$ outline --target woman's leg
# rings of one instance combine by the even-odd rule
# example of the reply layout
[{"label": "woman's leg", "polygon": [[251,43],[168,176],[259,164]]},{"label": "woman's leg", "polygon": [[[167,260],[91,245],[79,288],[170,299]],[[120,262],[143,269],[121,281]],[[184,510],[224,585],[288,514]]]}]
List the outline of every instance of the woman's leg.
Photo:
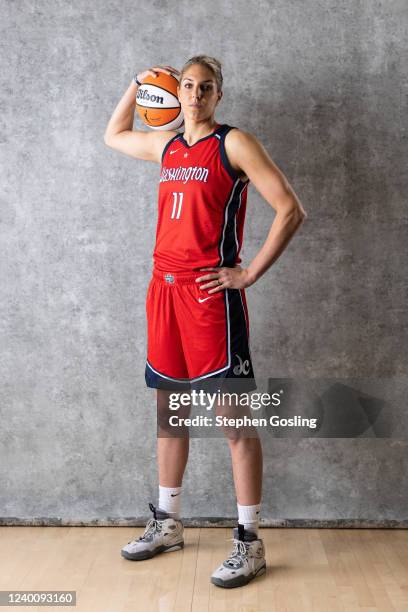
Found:
[{"label": "woman's leg", "polygon": [[231,456],[237,503],[238,517],[238,523],[243,525],[244,529],[254,533],[258,536],[258,531],[260,514],[262,490],[262,479],[263,465],[262,448],[258,433],[253,426],[241,428],[232,435],[228,435],[228,440]]},{"label": "woman's leg", "polygon": [[240,505],[253,505],[260,504],[262,492],[262,480],[263,462],[261,440],[257,437],[239,438],[228,438],[231,455],[234,482],[237,500]]},{"label": "woman's leg", "polygon": [[157,449],[157,455],[159,478],[159,484],[163,487],[181,487],[184,473],[188,458],[189,450],[189,435],[188,428],[175,428],[169,425],[169,416],[176,414],[181,417],[188,417],[190,410],[190,406],[181,407],[176,411],[169,410],[169,396],[172,392],[167,390],[157,389],[157,422],[158,426]]},{"label": "woman's leg", "polygon": [[[180,504],[181,484],[188,456],[189,444],[188,431],[174,433],[168,422],[169,415],[175,413],[169,409],[169,391],[157,390],[157,450],[159,473],[159,497],[157,505],[149,504],[154,516],[155,522],[150,521],[143,537],[137,537],[126,544],[121,551],[122,556],[131,560],[142,560],[149,559],[157,554],[180,549],[184,547],[183,532],[183,525],[179,515],[180,511]],[[185,412],[183,408],[178,412]]]},{"label": "woman's leg", "polygon": [[[266,569],[265,552],[263,541],[258,535],[262,482],[262,448],[256,429],[249,427],[236,428],[228,425],[223,428],[228,440],[231,456],[237,501],[238,519],[238,525],[233,531],[234,547],[228,558],[211,574],[211,582],[218,586],[230,588],[244,585],[254,578],[265,573]],[[231,405],[218,406],[218,410],[222,415],[232,419],[244,416],[246,411]]]},{"label": "woman's leg", "polygon": [[[260,504],[261,500],[262,490],[263,459],[261,442],[259,438],[257,430],[251,426],[243,426],[239,428],[224,426],[223,430],[228,440],[231,456],[234,482],[237,500],[238,504],[248,506]],[[251,415],[247,407],[237,405],[231,398],[231,404],[228,400],[225,404],[217,406],[217,414],[235,419],[245,417],[251,418]]]}]

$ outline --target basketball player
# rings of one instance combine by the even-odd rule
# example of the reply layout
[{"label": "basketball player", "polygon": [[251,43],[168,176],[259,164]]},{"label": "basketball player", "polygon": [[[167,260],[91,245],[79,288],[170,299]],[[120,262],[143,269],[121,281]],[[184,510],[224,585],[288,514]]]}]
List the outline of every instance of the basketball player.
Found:
[{"label": "basketball player", "polygon": [[[215,121],[215,111],[223,96],[221,64],[214,58],[199,54],[187,61],[180,72],[171,66],[159,65],[137,73],[113,113],[104,136],[106,145],[134,158],[151,161],[161,165],[156,242],[153,255],[154,265],[146,300],[148,344],[145,377],[147,386],[157,389],[158,420],[168,411],[170,393],[198,388],[204,380],[230,381],[236,378],[248,382],[246,391],[256,388],[249,346],[249,332],[245,290],[256,282],[280,255],[306,216],[304,209],[282,172],[276,166],[261,143],[249,132]],[[211,580],[215,585],[228,588],[244,585],[266,571],[264,544],[258,534],[262,479],[262,451],[259,437],[228,438],[237,499],[238,525],[233,531],[233,548],[231,554],[212,574]],[[159,483],[158,505],[148,504],[153,514],[142,536],[131,541],[121,551],[123,557],[132,560],[148,559],[159,553],[177,550],[184,546],[180,507],[182,481],[189,450],[188,436],[159,436],[157,444]],[[185,129],[183,134],[173,131],[133,131],[135,100],[138,87],[148,75],[156,76],[161,72],[177,75],[179,80],[177,92],[184,116]],[[249,181],[277,212],[265,242],[248,267],[239,266]]]}]

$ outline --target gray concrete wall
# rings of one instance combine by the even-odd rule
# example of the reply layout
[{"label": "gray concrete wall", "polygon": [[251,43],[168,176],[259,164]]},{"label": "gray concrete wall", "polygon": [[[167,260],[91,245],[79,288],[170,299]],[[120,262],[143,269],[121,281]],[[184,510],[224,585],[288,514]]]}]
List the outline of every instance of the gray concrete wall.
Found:
[{"label": "gray concrete wall", "polygon": [[[215,119],[241,127],[257,136],[290,181],[310,216],[277,263],[247,291],[255,372],[260,376],[394,376],[407,374],[407,164],[408,65],[406,61],[408,9],[405,0],[322,1],[194,2],[96,3],[7,1],[1,5],[1,44],[0,361],[1,458],[0,465],[1,521],[122,522],[147,515],[147,502],[156,498],[154,391],[145,387],[145,295],[152,264],[159,165],[128,158],[105,147],[102,136],[110,116],[135,71],[160,62],[179,67],[193,54],[210,53],[224,64],[225,92]],[[381,524],[406,519],[407,441],[387,439],[278,439],[264,445],[265,481],[262,514],[265,524],[301,519],[317,524],[353,519]],[[236,508],[226,441],[194,439],[182,495],[184,515],[191,519],[235,516]],[[251,185],[249,192],[243,263],[248,264],[265,240],[274,212]]]}]

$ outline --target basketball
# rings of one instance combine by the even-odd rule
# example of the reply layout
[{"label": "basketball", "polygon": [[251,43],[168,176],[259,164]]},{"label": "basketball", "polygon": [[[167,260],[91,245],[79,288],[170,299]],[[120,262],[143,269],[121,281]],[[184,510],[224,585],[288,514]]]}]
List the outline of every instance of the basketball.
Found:
[{"label": "basketball", "polygon": [[177,94],[178,79],[174,76],[161,72],[155,77],[149,75],[143,79],[142,84],[138,89],[136,97],[136,109],[143,123],[152,129],[159,130],[175,130],[184,124],[184,118]]}]

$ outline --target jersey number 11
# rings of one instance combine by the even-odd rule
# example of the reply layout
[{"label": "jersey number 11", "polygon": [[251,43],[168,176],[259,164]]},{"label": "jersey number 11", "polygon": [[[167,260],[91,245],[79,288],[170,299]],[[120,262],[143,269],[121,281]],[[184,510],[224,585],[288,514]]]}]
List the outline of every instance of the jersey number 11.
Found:
[{"label": "jersey number 11", "polygon": [[173,192],[173,206],[172,210],[171,219],[179,219],[181,211],[183,198],[183,192]]}]

